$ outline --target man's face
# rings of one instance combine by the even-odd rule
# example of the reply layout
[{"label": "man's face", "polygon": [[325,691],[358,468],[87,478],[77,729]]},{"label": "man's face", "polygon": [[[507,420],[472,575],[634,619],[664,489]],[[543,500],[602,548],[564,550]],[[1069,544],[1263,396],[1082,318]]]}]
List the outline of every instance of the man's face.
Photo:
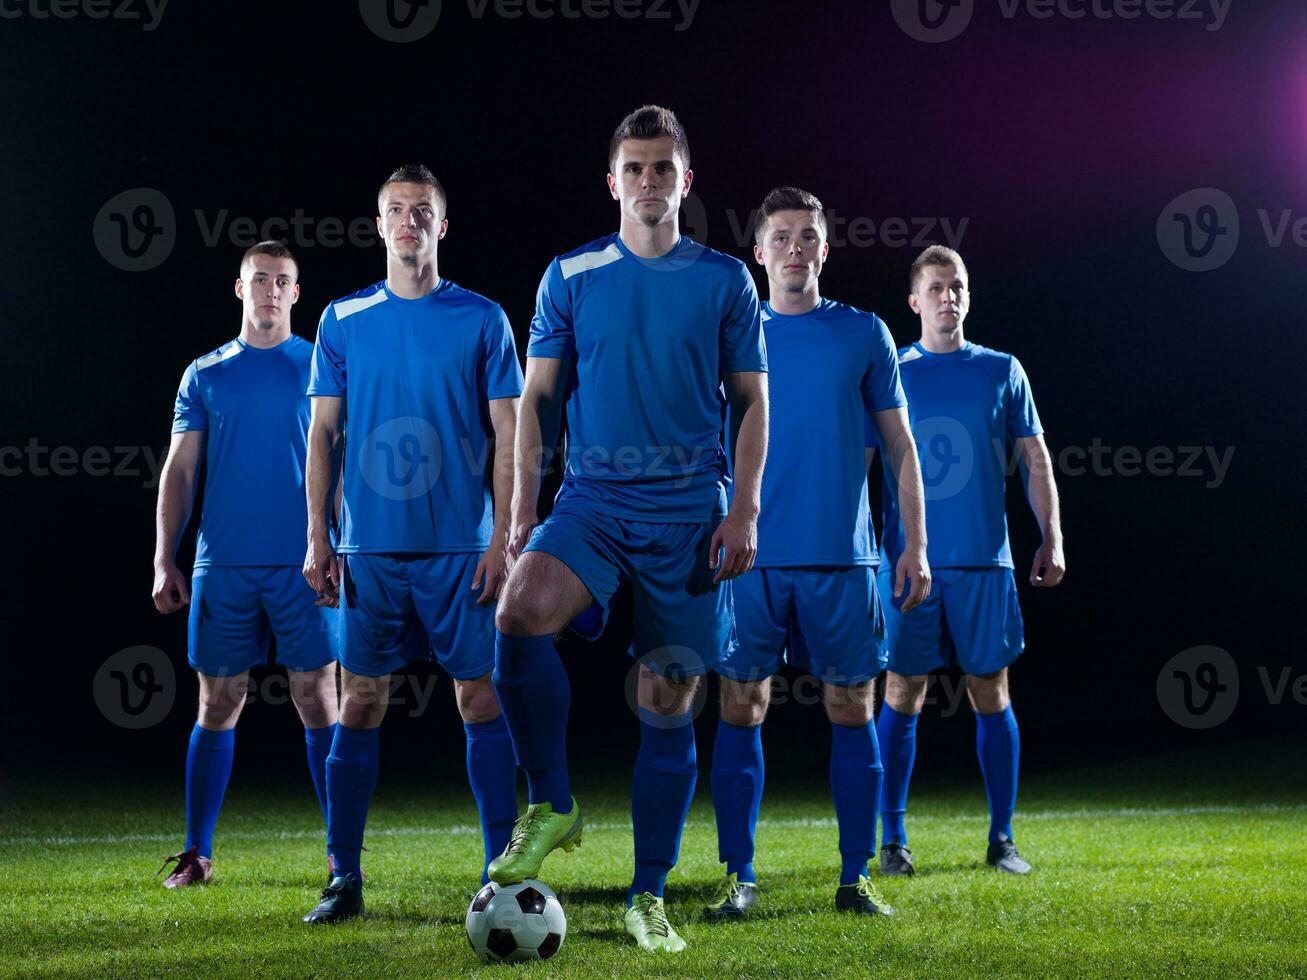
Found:
[{"label": "man's face", "polygon": [[299,297],[298,271],[293,259],[256,254],[250,257],[243,266],[241,278],[235,284],[236,296],[242,300],[244,319],[262,329],[273,329],[289,322],[292,307]]},{"label": "man's face", "polygon": [[770,283],[788,292],[803,292],[816,283],[829,253],[829,244],[815,212],[803,210],[782,210],[769,215],[764,228],[761,243],[754,246],[755,259],[765,268]]},{"label": "man's face", "polygon": [[961,328],[969,310],[970,297],[966,272],[951,264],[926,266],[921,270],[915,287],[909,298],[909,303],[913,311],[920,316],[924,328],[941,334],[950,334]]},{"label": "man's face", "polygon": [[448,223],[441,213],[442,206],[434,187],[424,184],[394,182],[386,185],[381,195],[377,228],[385,243],[388,253],[398,260],[409,263],[418,263],[434,259],[438,241],[445,236]]},{"label": "man's face", "polygon": [[620,144],[613,171],[607,178],[610,191],[627,219],[651,227],[670,221],[676,221],[682,199],[689,191],[694,173],[684,169],[682,160],[671,136],[647,140],[627,139]]}]

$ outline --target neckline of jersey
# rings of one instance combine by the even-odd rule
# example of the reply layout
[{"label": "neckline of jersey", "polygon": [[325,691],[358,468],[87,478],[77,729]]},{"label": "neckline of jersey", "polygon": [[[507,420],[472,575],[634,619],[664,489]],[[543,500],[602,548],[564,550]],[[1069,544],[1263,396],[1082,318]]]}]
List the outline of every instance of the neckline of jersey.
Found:
[{"label": "neckline of jersey", "polygon": [[620,232],[616,232],[612,239],[623,256],[631,259],[647,267],[655,267],[660,264],[675,259],[682,250],[690,245],[694,244],[693,239],[683,234],[679,236],[677,243],[672,249],[662,255],[650,258],[641,257],[633,253],[622,240]]},{"label": "neckline of jersey", "polygon": [[247,343],[240,337],[235,338],[236,342],[244,350],[252,350],[267,353],[274,352],[284,347],[297,339],[297,335],[292,332],[285,340],[272,347],[260,347]]},{"label": "neckline of jersey", "polygon": [[797,320],[829,312],[836,305],[835,301],[823,296],[816,307],[802,314],[786,314],[775,311],[770,305],[769,301],[764,301],[761,305],[771,318],[792,319]]},{"label": "neckline of jersey", "polygon": [[924,348],[919,340],[912,344],[912,347],[916,349],[925,357],[947,359],[968,352],[973,344],[969,341],[964,341],[962,345],[956,350],[942,353],[932,352]]},{"label": "neckline of jersey", "polygon": [[389,289],[388,280],[382,280],[381,286],[386,295],[388,300],[393,300],[403,304],[416,304],[428,302],[442,294],[449,287],[453,285],[452,281],[442,276],[436,287],[424,296],[416,298],[407,298],[399,296]]}]

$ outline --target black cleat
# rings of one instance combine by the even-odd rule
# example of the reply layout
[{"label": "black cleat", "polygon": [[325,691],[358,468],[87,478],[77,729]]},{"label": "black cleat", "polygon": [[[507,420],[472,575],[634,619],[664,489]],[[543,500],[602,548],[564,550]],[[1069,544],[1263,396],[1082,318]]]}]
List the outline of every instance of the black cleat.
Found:
[{"label": "black cleat", "polygon": [[908,877],[915,875],[915,867],[911,851],[906,847],[896,843],[882,845],[880,853],[880,872],[884,875],[894,877]]},{"label": "black cleat", "polygon": [[320,903],[303,918],[303,922],[309,924],[335,924],[360,915],[364,910],[364,904],[361,884],[353,874],[335,876],[322,893]]},{"label": "black cleat", "polygon": [[986,857],[986,862],[1000,871],[1016,875],[1027,875],[1031,870],[1031,865],[1020,856],[1012,839],[1004,839],[989,845]]},{"label": "black cleat", "polygon": [[739,882],[735,873],[727,876],[722,886],[704,911],[705,918],[714,921],[740,920],[759,904],[760,897],[758,886],[753,882]]},{"label": "black cleat", "polygon": [[856,884],[839,886],[836,893],[835,906],[837,911],[850,911],[857,914],[893,916],[894,912],[867,876],[861,876]]}]

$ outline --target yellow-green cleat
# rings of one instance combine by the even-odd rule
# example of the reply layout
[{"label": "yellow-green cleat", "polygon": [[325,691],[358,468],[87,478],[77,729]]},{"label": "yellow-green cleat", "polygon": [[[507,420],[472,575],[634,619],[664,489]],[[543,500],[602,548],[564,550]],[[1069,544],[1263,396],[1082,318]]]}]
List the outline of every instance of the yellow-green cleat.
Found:
[{"label": "yellow-green cleat", "polygon": [[583,823],[578,804],[573,797],[571,811],[564,814],[555,813],[550,803],[531,804],[514,825],[510,840],[503,853],[489,864],[488,875],[491,880],[502,885],[514,884],[538,876],[544,858],[552,851],[560,847],[568,853],[581,844]]},{"label": "yellow-green cleat", "polygon": [[686,943],[672,928],[667,918],[662,898],[646,892],[634,897],[630,908],[626,910],[624,922],[627,933],[631,935],[642,949],[658,952],[679,952],[685,949]]},{"label": "yellow-green cleat", "polygon": [[712,921],[725,921],[743,919],[759,904],[759,892],[757,884],[753,882],[739,882],[736,873],[728,875],[714,897],[705,909],[705,917]]}]

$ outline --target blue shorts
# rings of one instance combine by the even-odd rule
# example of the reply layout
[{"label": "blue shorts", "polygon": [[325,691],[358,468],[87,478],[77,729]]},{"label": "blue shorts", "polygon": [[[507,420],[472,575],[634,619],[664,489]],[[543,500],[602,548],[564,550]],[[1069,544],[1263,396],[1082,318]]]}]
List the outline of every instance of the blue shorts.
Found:
[{"label": "blue shorts", "polygon": [[193,570],[188,629],[190,666],[205,675],[232,676],[269,662],[270,638],[276,635],[278,663],[293,671],[317,670],[336,660],[339,634],[337,610],[314,605],[317,597],[304,579],[300,567],[285,566],[233,567],[205,566]]},{"label": "blue shorts", "polygon": [[494,626],[495,604],[477,605],[481,590],[472,591],[472,580],[481,555],[477,553],[445,553],[422,555],[351,554],[344,556],[342,590],[343,634],[340,663],[352,673],[374,677],[393,673],[407,664],[434,659],[453,678],[464,681],[487,674],[493,669],[495,637]]},{"label": "blue shorts", "polygon": [[779,567],[757,568],[734,581],[735,616],[740,647],[716,668],[717,673],[737,681],[755,682],[775,674],[784,663],[819,677],[824,683],[845,687],[862,684],[876,676],[886,664],[886,626],[876,584],[875,569],[869,566],[846,567]]},{"label": "blue shorts", "polygon": [[659,523],[632,521],[601,515],[562,504],[536,529],[524,551],[543,551],[564,563],[584,584],[600,608],[599,618],[588,617],[593,633],[606,623],[611,599],[623,581],[631,583],[635,631],[630,653],[655,672],[676,680],[704,674],[736,647],[731,582],[712,583],[714,572],[707,564],[715,523]]},{"label": "blue shorts", "polygon": [[926,674],[956,662],[967,675],[984,676],[994,674],[1014,661],[1024,650],[1024,629],[1013,570],[1006,568],[934,568],[931,597],[905,615],[898,611],[904,597],[892,597],[893,569],[881,568],[881,588],[891,600],[886,609],[890,647],[888,669],[905,676]]}]

